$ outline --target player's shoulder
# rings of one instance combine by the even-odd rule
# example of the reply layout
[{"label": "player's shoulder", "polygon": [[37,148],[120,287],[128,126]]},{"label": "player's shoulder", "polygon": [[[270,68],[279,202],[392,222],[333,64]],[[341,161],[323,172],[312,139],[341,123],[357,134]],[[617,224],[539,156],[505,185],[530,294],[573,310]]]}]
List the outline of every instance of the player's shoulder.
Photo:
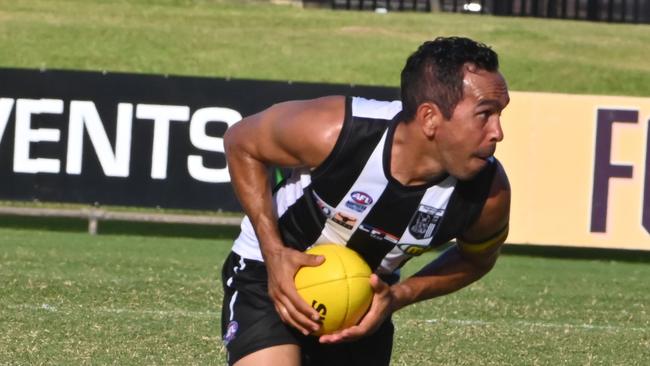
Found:
[{"label": "player's shoulder", "polygon": [[343,122],[346,112],[346,97],[339,95],[331,95],[310,99],[285,101],[275,104],[265,111],[265,116],[284,133],[289,130],[298,131],[303,128],[313,133],[319,129],[330,129],[326,126],[335,127]]},{"label": "player's shoulder", "polygon": [[510,185],[505,168],[498,159],[492,157],[494,166],[494,172],[484,207],[481,216],[483,217],[487,216],[501,218],[499,221],[506,220],[509,213],[511,190]]},{"label": "player's shoulder", "polygon": [[323,113],[344,111],[346,103],[346,97],[341,95],[330,95],[311,99],[299,100],[292,100],[280,103],[275,106],[279,106],[293,109],[297,111],[303,111],[307,113],[319,112]]},{"label": "player's shoulder", "polygon": [[509,181],[505,170],[502,164],[495,158],[493,158],[494,170],[486,200],[477,219],[469,229],[461,235],[462,239],[472,242],[479,242],[491,237],[508,226],[509,220],[511,192]]},{"label": "player's shoulder", "polygon": [[381,119],[386,119],[390,120],[402,110],[402,104],[400,100],[389,101],[370,99],[356,96],[350,98],[351,112],[354,117]]},{"label": "player's shoulder", "polygon": [[330,95],[304,100],[293,100],[280,103],[278,105],[291,105],[300,107],[309,110],[339,110],[348,106],[350,107],[354,116],[367,118],[390,119],[402,110],[402,103],[398,100],[383,100],[371,99],[359,96]]},{"label": "player's shoulder", "polygon": [[494,196],[500,192],[504,194],[509,198],[510,194],[510,185],[506,170],[499,160],[493,157],[495,166],[495,171],[493,179],[491,184],[489,196]]},{"label": "player's shoulder", "polygon": [[380,120],[392,120],[402,109],[401,101],[387,101],[355,96],[330,95],[307,100],[297,100],[281,103],[280,108],[291,110],[294,118],[301,120],[305,118],[313,122],[320,121],[328,123],[340,123],[351,117],[375,119]]}]

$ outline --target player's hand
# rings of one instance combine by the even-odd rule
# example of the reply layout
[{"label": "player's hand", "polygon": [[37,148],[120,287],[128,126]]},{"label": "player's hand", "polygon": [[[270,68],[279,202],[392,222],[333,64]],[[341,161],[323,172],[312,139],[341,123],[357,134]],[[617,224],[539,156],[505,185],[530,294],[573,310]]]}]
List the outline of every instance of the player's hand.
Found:
[{"label": "player's hand", "polygon": [[390,290],[390,286],[381,280],[376,274],[372,274],[370,278],[370,283],[374,293],[372,302],[370,308],[366,314],[357,325],[326,335],[320,336],[319,343],[337,343],[353,341],[374,333],[391,313],[393,308],[394,296]]},{"label": "player's hand", "polygon": [[296,273],[301,266],[317,266],[323,263],[325,257],[321,256],[311,255],[286,247],[283,247],[264,257],[266,264],[268,275],[268,292],[270,297],[274,303],[275,308],[283,322],[290,325],[306,335],[320,329],[320,316],[318,312],[307,304],[299,295],[295,287],[294,278]]}]

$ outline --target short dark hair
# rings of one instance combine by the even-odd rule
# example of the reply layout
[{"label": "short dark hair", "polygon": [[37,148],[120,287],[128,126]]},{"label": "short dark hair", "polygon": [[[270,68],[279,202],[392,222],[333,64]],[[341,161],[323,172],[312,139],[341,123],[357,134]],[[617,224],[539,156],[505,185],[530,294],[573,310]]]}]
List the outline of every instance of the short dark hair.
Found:
[{"label": "short dark hair", "polygon": [[415,115],[417,109],[420,104],[428,101],[436,104],[445,118],[449,119],[458,103],[463,97],[463,83],[464,71],[463,66],[467,63],[474,64],[477,68],[492,72],[498,70],[498,56],[494,51],[484,44],[462,37],[439,37],[434,40],[425,42],[408,58],[401,74],[401,93],[403,116],[404,120],[411,120]]}]

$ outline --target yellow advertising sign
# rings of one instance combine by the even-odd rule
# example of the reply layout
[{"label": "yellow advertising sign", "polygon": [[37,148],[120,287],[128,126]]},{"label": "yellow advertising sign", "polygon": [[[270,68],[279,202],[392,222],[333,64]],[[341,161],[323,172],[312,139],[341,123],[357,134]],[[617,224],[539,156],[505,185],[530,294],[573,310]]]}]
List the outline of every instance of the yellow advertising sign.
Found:
[{"label": "yellow advertising sign", "polygon": [[511,92],[511,102],[501,118],[506,139],[498,146],[496,155],[506,168],[512,187],[512,204],[509,243],[517,243],[650,250],[650,98],[575,95],[543,93]]}]

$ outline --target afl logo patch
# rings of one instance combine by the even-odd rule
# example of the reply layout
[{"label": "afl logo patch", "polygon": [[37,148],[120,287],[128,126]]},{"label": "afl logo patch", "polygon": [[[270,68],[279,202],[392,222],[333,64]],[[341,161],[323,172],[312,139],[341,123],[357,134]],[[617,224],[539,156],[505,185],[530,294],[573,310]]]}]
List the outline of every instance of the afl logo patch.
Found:
[{"label": "afl logo patch", "polygon": [[373,199],[367,194],[363,192],[359,191],[356,191],[351,193],[351,197],[353,200],[355,202],[362,205],[369,205],[373,203]]}]

